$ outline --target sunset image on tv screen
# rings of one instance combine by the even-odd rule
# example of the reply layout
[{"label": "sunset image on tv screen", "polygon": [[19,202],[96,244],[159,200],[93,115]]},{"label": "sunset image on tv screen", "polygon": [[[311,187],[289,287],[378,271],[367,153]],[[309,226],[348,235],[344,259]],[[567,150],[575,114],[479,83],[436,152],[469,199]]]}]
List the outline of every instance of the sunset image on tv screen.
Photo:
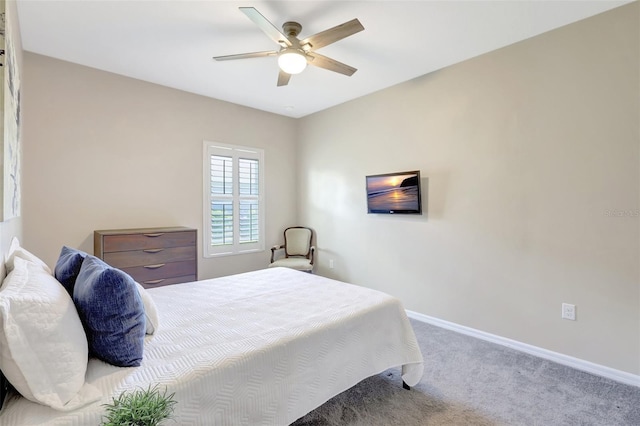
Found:
[{"label": "sunset image on tv screen", "polygon": [[409,212],[417,213],[420,209],[419,198],[419,182],[418,174],[406,174],[375,176],[367,176],[367,187],[368,209],[370,213],[389,213],[400,212],[404,213]]}]

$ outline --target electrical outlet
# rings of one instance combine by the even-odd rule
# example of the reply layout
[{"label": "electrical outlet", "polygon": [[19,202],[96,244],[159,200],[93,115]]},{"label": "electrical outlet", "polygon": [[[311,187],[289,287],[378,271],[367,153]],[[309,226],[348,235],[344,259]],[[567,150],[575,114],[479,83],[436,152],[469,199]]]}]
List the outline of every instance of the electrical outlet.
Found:
[{"label": "electrical outlet", "polygon": [[329,261],[329,267],[330,269],[334,269],[335,263],[334,265],[334,261],[335,260],[331,259]]},{"label": "electrical outlet", "polygon": [[572,320],[576,321],[576,306],[572,304],[566,303],[562,303],[562,317],[563,319]]}]

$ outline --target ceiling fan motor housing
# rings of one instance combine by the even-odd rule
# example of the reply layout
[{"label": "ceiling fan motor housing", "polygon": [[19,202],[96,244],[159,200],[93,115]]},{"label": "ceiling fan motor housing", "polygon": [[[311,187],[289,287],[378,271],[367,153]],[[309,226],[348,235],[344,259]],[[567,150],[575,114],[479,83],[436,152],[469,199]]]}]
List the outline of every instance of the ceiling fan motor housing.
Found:
[{"label": "ceiling fan motor housing", "polygon": [[302,29],[302,25],[296,22],[290,21],[283,23],[282,27],[284,31],[284,34],[288,36],[289,37],[297,37],[300,33]]}]

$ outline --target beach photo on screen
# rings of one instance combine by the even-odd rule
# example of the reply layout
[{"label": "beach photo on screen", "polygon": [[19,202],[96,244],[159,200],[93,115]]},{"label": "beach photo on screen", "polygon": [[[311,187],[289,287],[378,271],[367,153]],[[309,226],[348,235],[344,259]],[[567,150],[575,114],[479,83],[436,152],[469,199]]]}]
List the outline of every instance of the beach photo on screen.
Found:
[{"label": "beach photo on screen", "polygon": [[420,178],[418,172],[408,172],[404,173],[367,176],[366,180],[366,184],[368,208],[368,213],[420,213]]}]

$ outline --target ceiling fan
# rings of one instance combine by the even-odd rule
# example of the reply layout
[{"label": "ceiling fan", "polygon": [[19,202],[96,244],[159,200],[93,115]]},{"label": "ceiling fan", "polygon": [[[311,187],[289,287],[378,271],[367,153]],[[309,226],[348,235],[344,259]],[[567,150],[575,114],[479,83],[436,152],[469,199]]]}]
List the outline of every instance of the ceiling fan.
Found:
[{"label": "ceiling fan", "polygon": [[288,84],[292,74],[296,74],[302,72],[308,63],[312,65],[349,76],[353,74],[357,69],[320,54],[316,50],[359,32],[365,29],[357,18],[301,40],[297,38],[302,28],[299,23],[290,21],[282,25],[284,33],[279,30],[253,7],[240,7],[239,9],[265,33],[280,46],[280,50],[267,51],[221,56],[217,56],[212,59],[219,61],[274,56],[278,56],[278,64],[280,68],[278,77],[277,86],[284,86]]}]

